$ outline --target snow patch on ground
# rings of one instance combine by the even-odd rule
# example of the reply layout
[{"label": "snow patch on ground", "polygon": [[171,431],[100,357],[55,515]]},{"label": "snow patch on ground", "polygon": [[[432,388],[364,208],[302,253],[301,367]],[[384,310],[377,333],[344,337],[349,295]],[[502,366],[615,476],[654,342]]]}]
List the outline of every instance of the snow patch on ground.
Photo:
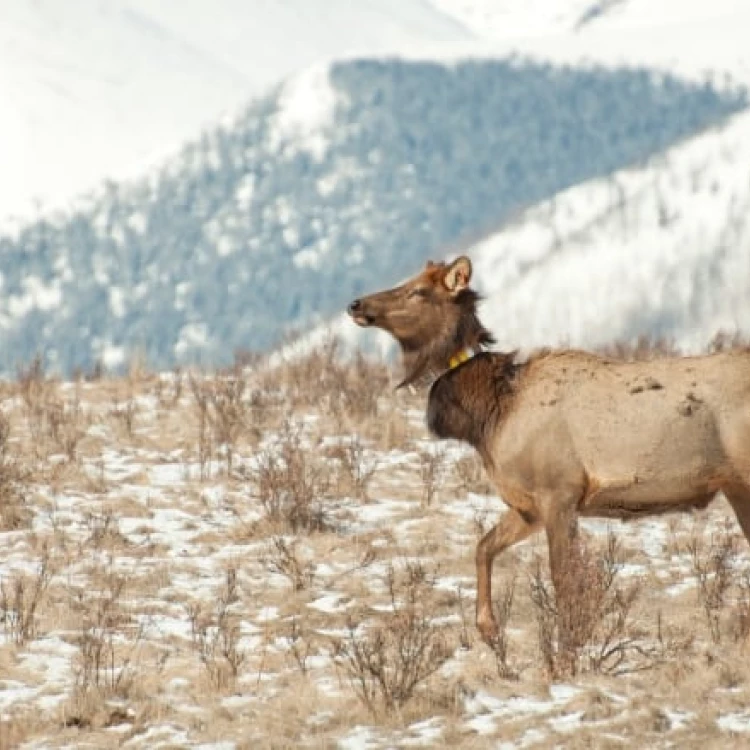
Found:
[{"label": "snow patch on ground", "polygon": [[722,715],[716,721],[717,726],[722,730],[734,733],[745,734],[750,732],[750,712],[746,711],[739,711]]}]

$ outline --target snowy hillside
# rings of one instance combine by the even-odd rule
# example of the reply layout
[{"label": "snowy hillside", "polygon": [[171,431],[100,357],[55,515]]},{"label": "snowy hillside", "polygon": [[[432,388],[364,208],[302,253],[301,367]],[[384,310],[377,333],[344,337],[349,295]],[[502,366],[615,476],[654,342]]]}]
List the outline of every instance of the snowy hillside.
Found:
[{"label": "snowy hillside", "polygon": [[453,17],[475,33],[478,38],[500,40],[510,37],[547,35],[576,30],[586,18],[590,17],[596,8],[611,6],[622,2],[622,0],[567,0],[552,2],[548,0],[430,0],[434,6],[447,15]]},{"label": "snowy hillside", "polygon": [[[718,330],[750,336],[750,118],[742,113],[728,125],[699,136],[653,160],[646,168],[619,172],[611,178],[576,187],[533,209],[514,225],[474,247],[480,283],[488,297],[486,317],[502,345],[524,347],[560,343],[590,346],[647,335],[669,338],[690,350],[704,348]],[[582,4],[574,10],[588,12],[592,22],[584,28],[571,25],[542,44],[542,37],[519,44],[527,52],[558,62],[585,59],[606,63],[651,64],[697,78],[711,71],[711,79],[750,85],[750,60],[743,30],[750,27],[750,6],[737,0],[697,2],[626,0],[619,2]],[[520,4],[506,3],[508,11],[522,12]],[[595,5],[603,11],[597,15],[589,13]]]},{"label": "snowy hillside", "polygon": [[[704,348],[718,331],[750,337],[750,116],[740,113],[726,126],[715,128],[657,156],[644,167],[626,169],[567,190],[523,213],[510,225],[471,246],[463,246],[475,259],[477,287],[485,294],[484,317],[502,347],[527,349],[547,345],[599,346],[617,339],[634,340],[641,336],[664,337],[691,351]],[[651,3],[644,0],[557,3],[544,5],[548,13],[534,14],[537,3],[435,0],[436,5],[494,40],[498,48],[561,64],[647,65],[660,70],[673,70],[689,78],[734,86],[750,85],[750,60],[744,31],[750,27],[750,5],[732,0]],[[355,342],[387,348],[387,338],[355,329],[343,316],[328,328]],[[577,23],[585,15],[589,23]]]},{"label": "snowy hillside", "polygon": [[[453,18],[476,34],[477,38],[525,46],[531,43],[534,37],[544,40],[546,46],[558,46],[560,38],[573,37],[588,48],[596,35],[627,35],[636,30],[644,34],[642,47],[646,54],[658,55],[664,52],[650,44],[651,31],[660,30],[666,50],[684,40],[684,35],[699,25],[702,31],[702,50],[692,49],[684,56],[689,61],[700,57],[707,50],[713,53],[740,39],[745,28],[749,11],[744,0],[657,0],[556,0],[552,2],[545,0],[431,0],[432,5],[442,13]],[[626,41],[632,56],[632,41]],[[614,52],[619,46],[613,37]],[[582,54],[589,54],[589,49],[583,49]]]},{"label": "snowy hillside", "polygon": [[235,111],[275,82],[320,58],[355,52],[372,54],[433,42],[467,40],[471,34],[421,0],[370,0],[366,3],[352,3],[348,0],[286,0],[282,3],[259,0],[163,0],[65,0],[2,0],[0,10],[0,220],[15,214],[28,216],[36,199],[44,206],[58,206],[107,178],[116,179],[142,172],[148,164],[179,147],[228,110]]},{"label": "snowy hillside", "polygon": [[573,188],[534,208],[516,224],[473,247],[479,285],[489,299],[485,307],[485,319],[503,347],[528,347],[565,343],[590,347],[647,335],[673,340],[690,351],[704,348],[718,331],[750,335],[750,115],[741,113],[728,124],[658,157],[645,169],[619,171],[610,178]]},{"label": "snowy hillside", "polygon": [[30,226],[0,241],[0,265],[4,292],[0,300],[0,369],[8,370],[42,351],[54,366],[67,370],[102,360],[107,367],[122,365],[133,350],[141,350],[155,367],[196,360],[214,364],[231,360],[234,350],[272,346],[290,326],[303,326],[341,309],[355,294],[409,272],[439,249],[485,232],[529,206],[579,183],[640,162],[745,106],[743,99],[640,70],[566,69],[517,61],[468,59],[448,63],[368,59],[316,66],[255,103],[239,119],[208,132],[147,179],[110,187],[87,207]]}]

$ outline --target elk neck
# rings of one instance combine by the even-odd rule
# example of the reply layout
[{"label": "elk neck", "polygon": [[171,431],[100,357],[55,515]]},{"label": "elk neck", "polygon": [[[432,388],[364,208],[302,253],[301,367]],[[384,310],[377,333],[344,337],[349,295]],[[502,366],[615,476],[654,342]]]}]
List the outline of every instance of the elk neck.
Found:
[{"label": "elk neck", "polygon": [[476,305],[480,298],[472,289],[466,289],[460,293],[452,303],[447,306],[442,315],[438,313],[433,323],[434,327],[428,335],[414,338],[398,337],[402,352],[402,359],[405,375],[399,387],[405,386],[424,381],[425,376],[431,381],[447,368],[454,368],[468,360],[475,352],[479,352],[495,343],[494,337],[484,327],[476,315]]},{"label": "elk neck", "polygon": [[429,392],[427,408],[427,422],[430,432],[440,439],[457,439],[468,443],[481,453],[487,438],[501,422],[510,409],[516,390],[519,377],[525,365],[514,364],[516,353],[500,353],[480,352],[468,360],[444,372],[432,385]]}]

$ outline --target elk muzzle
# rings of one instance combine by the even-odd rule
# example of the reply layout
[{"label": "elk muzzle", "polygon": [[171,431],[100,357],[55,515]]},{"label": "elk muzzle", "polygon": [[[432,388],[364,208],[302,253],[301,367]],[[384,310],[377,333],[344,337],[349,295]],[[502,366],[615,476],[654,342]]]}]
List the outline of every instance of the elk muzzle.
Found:
[{"label": "elk muzzle", "polygon": [[362,327],[367,327],[373,324],[373,316],[368,314],[366,311],[362,300],[357,299],[350,303],[347,309],[348,313],[356,324]]}]

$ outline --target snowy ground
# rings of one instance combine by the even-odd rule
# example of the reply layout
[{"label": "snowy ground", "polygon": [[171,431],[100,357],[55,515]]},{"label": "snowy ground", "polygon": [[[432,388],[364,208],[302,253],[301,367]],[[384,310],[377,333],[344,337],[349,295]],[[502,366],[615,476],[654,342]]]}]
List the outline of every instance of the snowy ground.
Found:
[{"label": "snowy ground", "polygon": [[[748,552],[723,501],[704,514],[619,525],[591,522],[585,528],[597,545],[613,530],[622,544],[618,579],[624,587],[641,584],[626,633],[650,658],[629,653],[624,666],[647,666],[649,671],[615,675],[588,671],[565,681],[549,680],[538,645],[537,611],[530,598],[530,580],[546,546],[538,537],[502,557],[496,567],[496,598],[516,579],[506,659],[479,642],[473,628],[473,545],[502,509],[474,459],[458,445],[432,443],[424,433],[421,396],[395,396],[380,366],[343,369],[323,356],[273,368],[191,379],[178,373],[153,376],[135,367],[129,379],[58,384],[31,373],[2,388],[2,410],[11,431],[4,443],[0,510],[0,747],[173,747],[212,748],[309,747],[371,748],[406,747],[723,747],[750,734],[746,648]],[[379,626],[398,633],[408,612],[442,656],[434,675],[416,685],[412,698],[383,712],[376,686],[371,710],[359,697],[345,658],[354,643],[371,644]],[[690,539],[699,541],[700,559],[708,565],[718,543],[729,543],[729,583],[716,614],[716,644],[712,638],[690,553]]]}]

